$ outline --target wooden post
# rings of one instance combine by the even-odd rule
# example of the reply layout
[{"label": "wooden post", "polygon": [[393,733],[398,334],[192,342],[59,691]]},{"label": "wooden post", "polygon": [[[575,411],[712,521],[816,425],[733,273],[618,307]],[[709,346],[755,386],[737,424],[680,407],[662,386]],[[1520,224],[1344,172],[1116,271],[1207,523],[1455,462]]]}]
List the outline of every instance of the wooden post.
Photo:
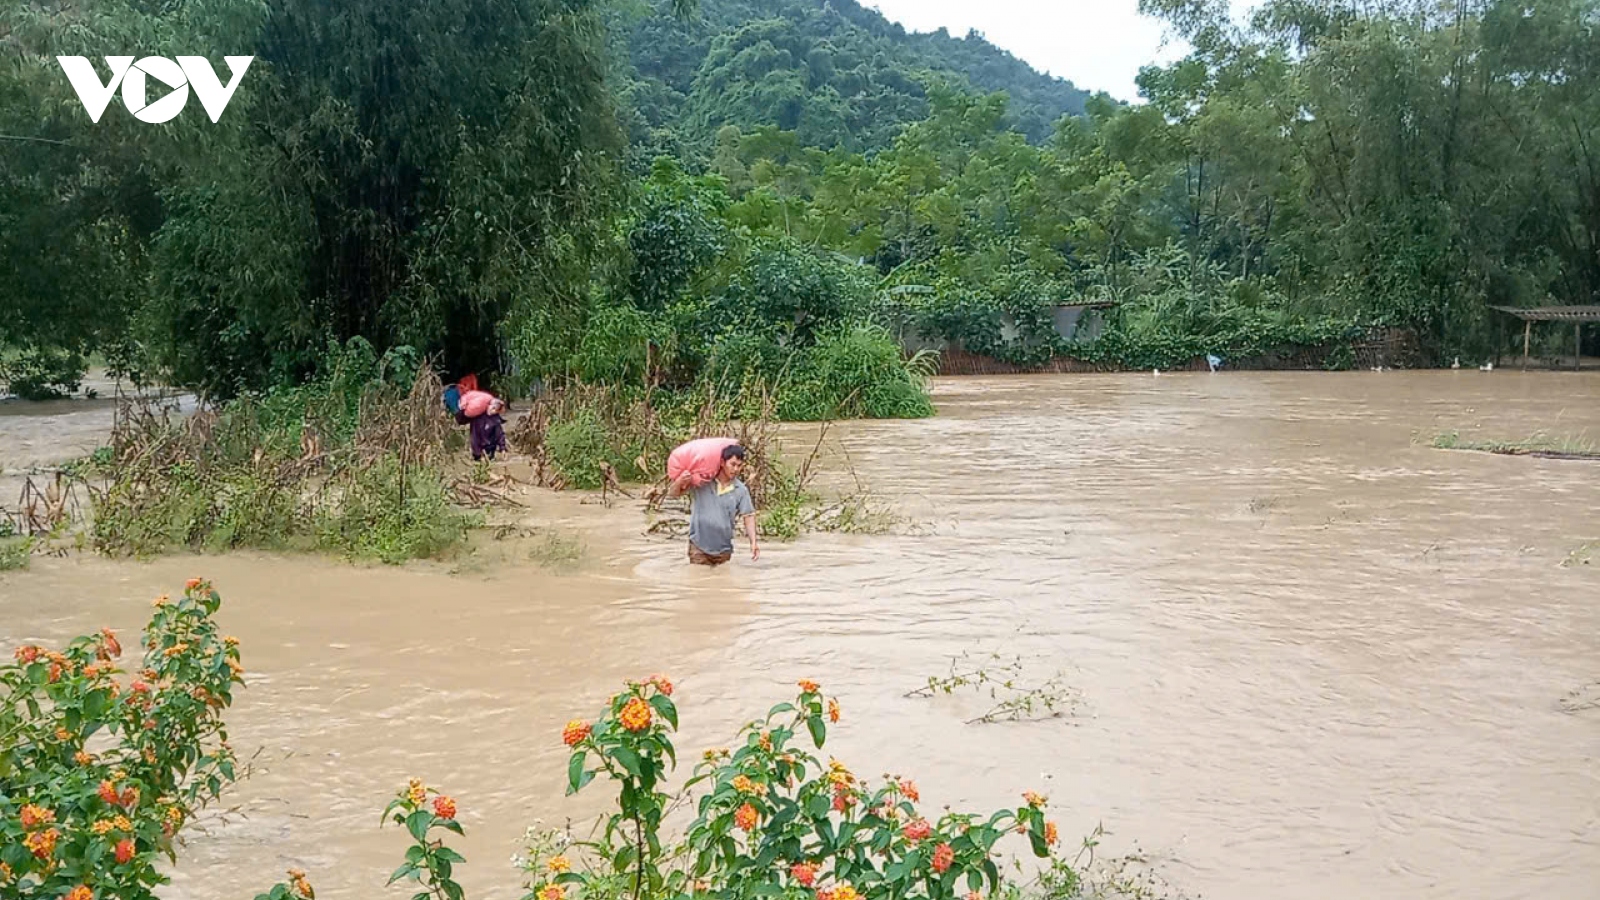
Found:
[{"label": "wooden post", "polygon": [[1531,334],[1531,320],[1525,320],[1524,343],[1524,351],[1522,364],[1522,368],[1525,372],[1529,362],[1529,358]]}]

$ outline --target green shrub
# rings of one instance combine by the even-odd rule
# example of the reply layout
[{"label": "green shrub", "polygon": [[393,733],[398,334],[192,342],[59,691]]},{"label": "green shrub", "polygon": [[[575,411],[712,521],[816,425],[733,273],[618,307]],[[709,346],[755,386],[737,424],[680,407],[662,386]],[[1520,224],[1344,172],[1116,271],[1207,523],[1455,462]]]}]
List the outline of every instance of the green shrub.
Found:
[{"label": "green shrub", "polygon": [[585,408],[574,418],[550,426],[545,438],[550,459],[568,484],[583,489],[598,489],[604,481],[598,462],[609,461],[612,455],[608,442],[608,434],[593,411]]},{"label": "green shrub", "polygon": [[37,401],[60,398],[71,394],[80,387],[86,364],[82,355],[76,352],[54,347],[30,347],[21,351],[9,359],[0,358],[0,382],[4,382],[10,392],[24,399]]},{"label": "green shrub", "polygon": [[925,386],[929,365],[926,355],[906,362],[900,346],[884,326],[873,324],[857,323],[838,326],[822,332],[815,346],[800,353],[790,373],[780,385],[778,411],[780,418],[795,421],[813,421],[831,418],[918,418],[934,414]]},{"label": "green shrub", "polygon": [[29,565],[36,541],[34,538],[26,536],[2,536],[0,540],[0,572],[24,569]]},{"label": "green shrub", "polygon": [[360,559],[376,559],[393,565],[414,558],[439,558],[462,544],[469,530],[482,522],[478,516],[458,511],[452,504],[439,471],[428,467],[402,467],[398,458],[390,454],[373,465],[354,470],[340,492],[320,510],[315,528],[320,548]]}]

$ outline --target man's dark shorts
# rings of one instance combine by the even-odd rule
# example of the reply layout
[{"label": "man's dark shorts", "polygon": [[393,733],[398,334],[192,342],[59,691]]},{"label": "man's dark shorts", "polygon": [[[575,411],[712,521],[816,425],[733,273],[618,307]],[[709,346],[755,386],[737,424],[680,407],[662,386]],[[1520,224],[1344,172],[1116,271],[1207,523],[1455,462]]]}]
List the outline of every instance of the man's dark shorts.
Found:
[{"label": "man's dark shorts", "polygon": [[706,553],[691,541],[688,545],[688,551],[689,559],[692,564],[714,566],[730,562],[732,554],[731,550],[721,554],[712,555]]}]

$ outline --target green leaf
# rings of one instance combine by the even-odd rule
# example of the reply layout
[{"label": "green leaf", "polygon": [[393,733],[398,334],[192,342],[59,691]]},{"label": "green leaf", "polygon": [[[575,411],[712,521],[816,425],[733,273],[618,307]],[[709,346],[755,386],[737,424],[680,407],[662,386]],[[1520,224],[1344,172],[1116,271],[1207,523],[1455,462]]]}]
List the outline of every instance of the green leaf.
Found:
[{"label": "green leaf", "polygon": [[678,714],[675,706],[669,697],[658,693],[651,697],[649,702],[661,716],[665,720],[669,722],[674,729],[678,729]]},{"label": "green leaf", "polygon": [[822,718],[820,715],[813,715],[807,719],[808,728],[816,747],[820,748],[824,745],[826,734],[826,727]]},{"label": "green leaf", "polygon": [[640,757],[632,750],[625,747],[618,747],[611,755],[626,770],[636,778],[641,777],[642,771]]},{"label": "green leaf", "polygon": [[457,852],[447,847],[440,847],[435,854],[437,858],[443,860],[454,863],[464,863],[465,859]]},{"label": "green leaf", "polygon": [[406,861],[411,864],[420,864],[423,860],[427,850],[421,845],[413,845],[407,849],[405,856]]},{"label": "green leaf", "polygon": [[625,845],[619,850],[614,858],[614,866],[617,871],[627,871],[632,865],[637,858],[637,849],[632,845]]},{"label": "green leaf", "polygon": [[414,839],[420,841],[425,840],[426,834],[434,818],[434,814],[426,810],[417,810],[408,815],[405,822],[405,826]]},{"label": "green leaf", "polygon": [[782,713],[795,711],[796,707],[793,704],[785,702],[774,706],[769,710],[768,717],[769,719]]},{"label": "green leaf", "polygon": [[569,785],[566,793],[569,796],[581,789],[585,782],[583,778],[587,751],[579,751],[572,754],[568,764]]},{"label": "green leaf", "polygon": [[408,864],[404,864],[397,868],[390,877],[387,884],[392,884],[404,878],[415,876],[418,867]]},{"label": "green leaf", "polygon": [[829,799],[825,795],[819,794],[808,799],[806,803],[806,811],[808,815],[815,819],[825,818],[828,814],[831,808]]}]

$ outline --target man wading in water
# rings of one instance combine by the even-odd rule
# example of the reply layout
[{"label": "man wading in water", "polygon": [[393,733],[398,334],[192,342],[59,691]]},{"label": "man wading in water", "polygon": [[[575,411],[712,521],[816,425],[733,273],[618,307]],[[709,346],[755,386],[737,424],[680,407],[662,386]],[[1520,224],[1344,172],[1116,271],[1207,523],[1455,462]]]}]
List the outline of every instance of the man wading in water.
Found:
[{"label": "man wading in water", "polygon": [[736,444],[723,449],[721,467],[716,478],[692,488],[693,473],[686,472],[670,485],[668,495],[673,498],[692,490],[688,557],[693,564],[715,566],[728,562],[732,557],[734,532],[739,519],[743,518],[745,531],[751,547],[751,560],[759,559],[760,550],[757,539],[753,502],[747,486],[738,477],[745,462],[745,450]]}]

